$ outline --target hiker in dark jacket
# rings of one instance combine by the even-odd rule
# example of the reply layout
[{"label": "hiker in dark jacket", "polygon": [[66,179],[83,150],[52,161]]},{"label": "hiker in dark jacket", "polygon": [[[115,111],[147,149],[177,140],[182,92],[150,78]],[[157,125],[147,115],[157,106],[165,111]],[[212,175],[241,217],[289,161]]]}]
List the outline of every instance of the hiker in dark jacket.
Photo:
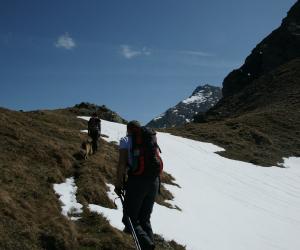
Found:
[{"label": "hiker in dark jacket", "polygon": [[92,144],[93,152],[95,153],[98,149],[98,140],[101,134],[101,120],[98,118],[96,113],[93,113],[92,116],[88,122],[88,134],[92,139]]},{"label": "hiker in dark jacket", "polygon": [[[136,176],[130,169],[134,164],[133,150],[132,150],[134,142],[134,129],[141,129],[141,125],[136,121],[130,121],[127,126],[127,136],[120,139],[119,154],[119,162],[117,170],[117,176],[115,186],[115,192],[120,196],[125,188],[125,193],[123,209],[123,222],[125,226],[124,232],[130,232],[130,226],[128,220],[126,219],[128,215],[132,222],[136,234],[142,249],[143,250],[150,250],[155,249],[153,232],[151,226],[150,219],[154,204],[156,195],[157,195],[159,187],[159,175],[157,174],[152,176],[140,174]],[[126,175],[128,178],[126,184],[124,182]]]}]

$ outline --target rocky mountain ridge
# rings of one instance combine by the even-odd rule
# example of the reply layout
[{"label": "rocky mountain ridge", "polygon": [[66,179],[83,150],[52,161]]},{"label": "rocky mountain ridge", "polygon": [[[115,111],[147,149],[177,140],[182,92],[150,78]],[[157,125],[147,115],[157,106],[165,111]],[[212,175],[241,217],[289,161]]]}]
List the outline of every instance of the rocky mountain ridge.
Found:
[{"label": "rocky mountain ridge", "polygon": [[157,117],[151,120],[147,125],[147,126],[155,128],[162,128],[178,126],[188,123],[192,121],[194,116],[198,114],[206,111],[212,107],[218,102],[222,95],[221,92],[221,88],[213,86],[207,84],[202,86],[198,86],[193,92],[192,95],[180,102],[176,105]]},{"label": "rocky mountain ridge", "polygon": [[[217,105],[208,112],[207,116],[210,119],[218,119],[222,117],[227,117],[232,115],[236,115],[234,106],[229,107],[228,105],[231,101],[233,96],[236,96],[261,77],[275,70],[280,66],[293,60],[300,57],[300,3],[298,0],[289,11],[287,17],[284,18],[280,27],[276,29],[256,46],[251,53],[246,59],[244,64],[238,69],[234,70],[226,76],[223,82],[223,90],[222,88],[223,97]],[[260,92],[265,88],[259,86],[256,84],[255,92]],[[240,103],[246,102],[247,100],[241,98]],[[281,85],[285,85],[283,81]],[[271,98],[268,102],[272,102]]]}]

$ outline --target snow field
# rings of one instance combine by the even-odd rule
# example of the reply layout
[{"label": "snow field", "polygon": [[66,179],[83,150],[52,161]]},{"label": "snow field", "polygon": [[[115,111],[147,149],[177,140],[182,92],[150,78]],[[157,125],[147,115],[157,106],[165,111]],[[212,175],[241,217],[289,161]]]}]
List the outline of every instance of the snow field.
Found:
[{"label": "snow field", "polygon": [[[162,156],[164,163],[164,170],[172,175],[180,188],[170,185],[164,186],[172,192],[175,198],[170,203],[179,207],[182,211],[171,209],[155,204],[152,216],[152,223],[154,232],[169,240],[173,239],[193,250],[214,250],[218,249],[227,250],[267,250],[271,249],[294,250],[300,250],[300,158],[291,157],[283,160],[285,168],[272,167],[266,168],[243,162],[227,159],[215,153],[223,149],[212,144],[195,141],[158,132],[158,142],[162,150]],[[117,200],[118,209],[109,209],[96,205],[90,204],[89,208],[93,211],[104,214],[110,221],[113,226],[122,230],[123,226],[121,222],[122,210],[120,202]],[[107,141],[117,141],[126,134],[126,126],[102,120],[102,133],[108,135]],[[116,195],[112,192],[113,186],[109,184],[110,189],[109,196],[112,200]],[[89,117],[79,117],[88,120]]]}]

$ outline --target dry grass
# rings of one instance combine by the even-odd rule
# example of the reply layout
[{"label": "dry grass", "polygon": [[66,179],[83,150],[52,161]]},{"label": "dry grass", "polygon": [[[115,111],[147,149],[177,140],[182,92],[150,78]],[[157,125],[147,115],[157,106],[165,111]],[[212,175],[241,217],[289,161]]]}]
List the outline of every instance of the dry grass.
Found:
[{"label": "dry grass", "polygon": [[[133,249],[132,239],[127,235],[112,227],[103,216],[91,213],[85,208],[81,220],[73,222],[64,217],[61,213],[61,206],[53,188],[53,183],[62,183],[66,177],[74,176],[78,187],[77,199],[85,206],[89,203],[93,203],[112,208],[113,204],[106,195],[107,189],[105,183],[113,183],[115,168],[117,162],[118,150],[114,144],[101,141],[100,151],[85,161],[80,158],[78,153],[82,142],[86,139],[86,135],[78,132],[86,127],[86,122],[79,120],[71,112],[62,110],[50,111],[18,112],[0,109],[0,145],[1,149],[0,156],[0,249],[79,249]],[[168,243],[162,240],[163,244],[173,244],[172,249],[183,249],[175,243]]]},{"label": "dry grass", "polygon": [[69,117],[62,117],[51,112],[46,111],[26,113],[16,112],[1,109],[0,132],[0,138],[1,151],[0,155],[1,183],[0,209],[1,231],[0,229],[1,238],[0,249],[39,249],[43,247],[47,249],[71,249],[76,246],[76,231],[73,224],[61,215],[60,210],[60,205],[53,191],[52,182],[62,182],[65,176],[71,175],[73,171],[73,159],[69,151],[75,150],[77,146],[78,134],[77,130],[80,127],[81,123]]}]

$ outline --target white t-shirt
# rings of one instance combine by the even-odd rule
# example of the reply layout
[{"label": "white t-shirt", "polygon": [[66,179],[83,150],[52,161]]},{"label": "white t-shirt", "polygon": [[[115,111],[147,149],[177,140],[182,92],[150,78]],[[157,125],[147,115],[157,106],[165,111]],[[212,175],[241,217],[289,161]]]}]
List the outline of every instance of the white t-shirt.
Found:
[{"label": "white t-shirt", "polygon": [[121,137],[119,144],[119,148],[122,149],[127,149],[128,151],[128,164],[131,165],[132,165],[132,158],[131,154],[132,144],[132,137],[130,136],[126,136],[122,138]]}]

